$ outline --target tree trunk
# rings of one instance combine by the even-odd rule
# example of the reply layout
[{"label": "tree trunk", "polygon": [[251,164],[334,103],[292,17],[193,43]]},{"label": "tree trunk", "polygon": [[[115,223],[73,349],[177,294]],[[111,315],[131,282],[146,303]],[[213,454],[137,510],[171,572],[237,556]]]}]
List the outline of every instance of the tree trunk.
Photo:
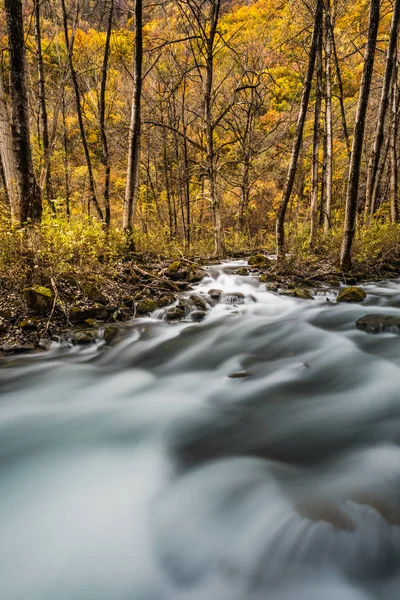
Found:
[{"label": "tree trunk", "polygon": [[35,41],[36,45],[36,53],[38,73],[39,95],[40,112],[41,120],[43,151],[43,168],[45,171],[43,179],[45,183],[44,188],[46,200],[54,213],[55,207],[53,200],[52,180],[51,176],[50,147],[48,121],[45,84],[42,48],[41,31],[41,0],[34,0]]},{"label": "tree trunk", "polygon": [[26,80],[26,59],[23,23],[22,4],[21,0],[5,0],[10,68],[11,121],[12,138],[17,175],[17,180],[19,200],[19,212],[18,219],[22,224],[28,221],[40,223],[42,211],[41,192],[34,175],[30,137],[28,102],[28,94]]},{"label": "tree trunk", "polygon": [[65,190],[65,200],[66,214],[69,218],[70,214],[70,194],[69,171],[69,147],[68,132],[66,122],[65,90],[64,87],[62,98],[62,112],[63,134],[64,166]]},{"label": "tree trunk", "polygon": [[345,219],[344,232],[342,244],[340,261],[342,271],[348,271],[351,269],[352,261],[351,252],[355,232],[360,172],[366,117],[373,70],[380,12],[380,0],[370,0],[370,11],[368,37],[364,59],[364,65],[354,130],[346,199]]},{"label": "tree trunk", "polygon": [[345,108],[344,101],[344,93],[343,84],[339,62],[337,52],[335,39],[334,34],[334,29],[332,23],[330,23],[331,29],[331,36],[332,48],[335,64],[336,73],[337,81],[339,89],[339,101],[341,113],[342,128],[345,139],[348,156],[350,161],[351,155],[351,148],[350,141],[347,124]]},{"label": "tree trunk", "polygon": [[332,166],[333,144],[332,119],[332,83],[331,60],[332,50],[331,35],[332,31],[331,20],[331,5],[330,0],[326,0],[325,16],[326,34],[326,96],[325,100],[326,104],[326,177],[325,187],[326,193],[325,218],[325,223],[324,228],[326,234],[329,230],[331,221],[332,199]]},{"label": "tree trunk", "polygon": [[89,179],[90,197],[89,206],[92,202],[100,219],[104,222],[103,213],[97,199],[93,170],[89,149],[87,142],[83,118],[81,103],[79,86],[76,72],[73,61],[73,44],[70,42],[68,26],[68,17],[66,9],[65,0],[61,0],[65,41],[68,55],[68,62],[75,96],[78,121],[82,144],[85,156]]},{"label": "tree trunk", "polygon": [[318,42],[322,26],[323,14],[323,0],[317,0],[315,11],[313,34],[309,53],[307,70],[296,128],[290,163],[283,193],[278,212],[276,223],[276,232],[277,254],[278,259],[283,258],[285,253],[285,249],[284,245],[285,239],[285,233],[284,229],[285,221],[285,216],[293,188],[299,154],[302,143],[304,125],[306,118],[307,111],[311,89],[317,52]]},{"label": "tree trunk", "polygon": [[387,51],[386,65],[377,121],[374,144],[368,167],[366,195],[366,209],[368,216],[368,222],[370,222],[371,218],[375,211],[377,199],[377,176],[379,164],[384,138],[384,133],[385,119],[390,100],[390,89],[393,69],[395,62],[400,16],[400,0],[395,0],[392,18],[390,36]]},{"label": "tree trunk", "polygon": [[[124,206],[123,227],[126,233],[131,236],[133,232],[133,224],[139,188],[140,178],[141,127],[141,109],[142,87],[143,51],[143,31],[142,0],[135,0],[135,45],[134,78],[131,117],[129,137],[128,160],[127,175]],[[134,244],[133,239],[131,239],[131,244]]]},{"label": "tree trunk", "polygon": [[320,32],[318,43],[317,57],[316,62],[316,95],[314,117],[313,144],[312,167],[311,198],[311,220],[310,243],[311,249],[315,246],[318,228],[318,202],[319,180],[319,158],[320,136],[320,123],[322,99],[322,32]]},{"label": "tree trunk", "polygon": [[391,213],[391,220],[394,225],[399,222],[398,188],[398,154],[397,149],[398,127],[399,100],[398,77],[397,55],[395,58],[395,64],[392,76],[391,118],[390,127],[390,164],[391,168],[390,183]]},{"label": "tree trunk", "polygon": [[2,75],[0,72],[0,157],[3,170],[4,182],[7,198],[10,205],[12,223],[15,224],[20,221],[20,211],[18,185],[18,175],[15,158],[11,130],[11,126],[6,101]]},{"label": "tree trunk", "polygon": [[111,218],[110,205],[110,182],[111,172],[109,150],[106,128],[106,121],[105,117],[106,107],[106,93],[108,69],[113,21],[114,4],[114,0],[110,0],[110,4],[107,30],[102,69],[102,75],[99,102],[100,133],[102,146],[102,160],[105,170],[104,196],[105,218],[106,229],[110,227]]}]

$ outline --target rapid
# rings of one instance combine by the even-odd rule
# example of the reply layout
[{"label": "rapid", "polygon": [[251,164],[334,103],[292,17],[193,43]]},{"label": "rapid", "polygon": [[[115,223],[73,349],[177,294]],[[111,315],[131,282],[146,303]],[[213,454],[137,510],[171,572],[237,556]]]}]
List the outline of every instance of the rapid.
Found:
[{"label": "rapid", "polygon": [[[368,297],[362,304],[335,303],[336,289],[314,289],[314,301],[285,297],[268,291],[257,279],[233,274],[243,263],[238,261],[208,268],[208,276],[196,286],[196,293],[205,296],[211,287],[225,291],[223,301],[212,306],[203,322],[166,323],[160,313],[133,322],[125,339],[109,350],[101,342],[85,348],[55,347],[46,353],[2,360],[0,370],[0,599],[12,600],[399,600],[400,590],[400,337],[395,333],[368,334],[357,329],[354,322],[368,313],[400,314],[400,279],[363,285]],[[246,377],[231,378],[227,375],[245,371]]]}]

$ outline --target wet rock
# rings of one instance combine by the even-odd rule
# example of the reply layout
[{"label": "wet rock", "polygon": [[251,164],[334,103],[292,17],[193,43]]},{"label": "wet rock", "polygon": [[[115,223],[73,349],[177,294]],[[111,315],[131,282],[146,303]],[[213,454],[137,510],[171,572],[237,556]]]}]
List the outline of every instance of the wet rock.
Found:
[{"label": "wet rock", "polygon": [[166,314],[166,317],[168,321],[177,321],[183,319],[185,316],[185,311],[182,307],[177,306],[168,310]]},{"label": "wet rock", "polygon": [[46,314],[50,312],[52,308],[54,299],[54,294],[52,290],[46,287],[38,285],[33,286],[24,288],[24,296],[25,300],[28,310],[34,313],[39,314]]},{"label": "wet rock", "polygon": [[80,286],[83,292],[87,297],[88,299],[101,304],[106,305],[108,301],[105,295],[104,295],[96,284],[90,281],[86,281],[82,283],[81,282]]},{"label": "wet rock", "polygon": [[207,312],[202,310],[196,310],[192,312],[190,316],[191,316],[192,321],[196,322],[200,322],[204,320],[207,315]]},{"label": "wet rock", "polygon": [[278,292],[279,288],[280,287],[276,284],[271,282],[269,282],[265,284],[266,290],[273,292]]},{"label": "wet rock", "polygon": [[220,299],[221,302],[227,304],[242,304],[244,303],[245,295],[241,292],[225,292],[221,294]]},{"label": "wet rock", "polygon": [[159,308],[163,308],[171,304],[175,301],[175,296],[171,294],[167,294],[160,297],[157,302]]},{"label": "wet rock", "polygon": [[337,302],[361,303],[365,299],[367,295],[365,291],[358,287],[349,287],[340,291],[337,297]]},{"label": "wet rock", "polygon": [[204,276],[205,272],[197,266],[189,262],[176,260],[169,265],[164,271],[165,275],[174,281],[181,281],[183,280],[187,282],[192,283],[200,281]]},{"label": "wet rock", "polygon": [[250,374],[249,372],[245,371],[241,371],[237,372],[234,372],[230,374],[227,375],[227,377],[233,379],[240,378],[244,378],[249,376]]},{"label": "wet rock", "polygon": [[257,253],[249,258],[248,261],[249,266],[256,267],[265,267],[270,264],[270,262],[268,258],[264,255],[260,253]]},{"label": "wet rock", "polygon": [[219,301],[220,298],[223,292],[219,289],[210,289],[208,292],[208,294],[212,300]]},{"label": "wet rock", "polygon": [[85,345],[95,343],[95,342],[98,338],[97,333],[96,331],[92,329],[88,330],[82,330],[74,332],[73,338],[75,342],[79,345]]},{"label": "wet rock", "polygon": [[244,276],[248,276],[249,274],[249,270],[245,267],[243,267],[239,269],[235,272],[235,275]]},{"label": "wet rock", "polygon": [[78,306],[72,307],[70,311],[70,319],[72,323],[84,323],[88,319],[93,319],[103,321],[107,319],[109,315],[109,309],[100,304],[96,304],[90,307],[85,308]]},{"label": "wet rock", "polygon": [[38,330],[38,326],[36,322],[32,319],[25,319],[27,320],[20,321],[18,325],[23,331],[36,331]]},{"label": "wet rock", "polygon": [[189,298],[190,301],[199,311],[203,311],[207,310],[207,303],[204,298],[196,294],[191,294]]},{"label": "wet rock", "polygon": [[390,315],[374,314],[369,314],[357,320],[356,323],[357,328],[368,333],[372,333],[375,334],[384,332],[400,334],[400,317]]},{"label": "wet rock", "polygon": [[148,314],[152,312],[158,308],[158,305],[156,301],[152,299],[148,298],[139,301],[136,306],[136,311],[138,315],[143,315]]},{"label": "wet rock", "polygon": [[266,273],[262,273],[259,278],[260,283],[264,283],[273,282],[275,279],[274,275]]},{"label": "wet rock", "polygon": [[32,343],[24,343],[26,344],[18,343],[11,343],[9,344],[4,344],[0,346],[0,353],[9,354],[18,354],[32,352],[36,350],[37,346]]},{"label": "wet rock", "polygon": [[103,338],[107,345],[113,345],[113,344],[117,339],[118,338],[121,331],[120,328],[111,325],[106,327],[105,328],[103,334]]},{"label": "wet rock", "polygon": [[282,289],[279,293],[280,295],[305,299],[313,300],[314,299],[310,292],[307,289],[303,288],[294,288],[290,289]]}]

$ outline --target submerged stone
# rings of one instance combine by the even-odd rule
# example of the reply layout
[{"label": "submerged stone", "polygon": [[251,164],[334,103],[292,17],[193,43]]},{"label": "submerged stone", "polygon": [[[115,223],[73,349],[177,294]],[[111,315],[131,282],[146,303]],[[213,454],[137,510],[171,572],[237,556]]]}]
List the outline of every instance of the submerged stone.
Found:
[{"label": "submerged stone", "polygon": [[246,371],[240,371],[238,372],[234,372],[228,375],[227,377],[232,379],[241,378],[249,377],[250,373]]},{"label": "submerged stone", "polygon": [[218,301],[220,299],[222,292],[223,294],[222,290],[218,289],[210,289],[208,292],[208,294],[212,300],[214,300]]},{"label": "submerged stone", "polygon": [[191,316],[192,321],[196,322],[200,322],[204,320],[207,315],[206,311],[200,310],[196,310],[192,312],[190,316]]},{"label": "submerged stone", "polygon": [[393,316],[389,315],[375,314],[371,314],[363,317],[357,320],[356,323],[357,328],[368,333],[376,334],[385,332],[390,333],[400,334],[400,317]]},{"label": "submerged stone", "polygon": [[366,298],[367,294],[362,288],[353,286],[354,287],[349,287],[344,289],[340,291],[337,297],[337,302],[360,303]]}]

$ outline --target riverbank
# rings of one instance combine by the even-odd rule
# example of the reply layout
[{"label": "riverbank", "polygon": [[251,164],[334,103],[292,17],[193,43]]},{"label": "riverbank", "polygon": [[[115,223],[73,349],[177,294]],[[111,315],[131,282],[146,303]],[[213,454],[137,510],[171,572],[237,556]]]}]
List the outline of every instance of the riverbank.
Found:
[{"label": "riverbank", "polygon": [[[216,261],[211,258],[182,258],[178,260],[171,260],[147,253],[131,255],[127,260],[120,260],[104,267],[102,272],[90,274],[82,272],[56,279],[50,277],[46,282],[37,274],[36,281],[30,285],[18,286],[3,279],[3,285],[0,294],[0,353],[4,355],[46,350],[54,343],[67,341],[71,344],[90,344],[101,338],[108,344],[115,344],[126,330],[125,326],[138,317],[148,316],[156,310],[170,307],[164,318],[172,322],[181,320],[190,312],[193,320],[202,320],[208,309],[208,302],[218,301],[218,290],[206,301],[193,294],[184,300],[180,299],[183,292],[189,292],[206,274],[204,266]],[[297,256],[289,256],[278,265],[274,257],[260,251],[246,258],[236,270],[237,275],[258,277],[270,292],[306,299],[313,299],[312,289],[324,287],[338,288],[342,285],[355,285],[363,281],[396,278],[400,272],[400,261],[395,263],[358,265],[351,274],[344,274],[337,270],[334,263],[326,260],[305,260]]]}]

